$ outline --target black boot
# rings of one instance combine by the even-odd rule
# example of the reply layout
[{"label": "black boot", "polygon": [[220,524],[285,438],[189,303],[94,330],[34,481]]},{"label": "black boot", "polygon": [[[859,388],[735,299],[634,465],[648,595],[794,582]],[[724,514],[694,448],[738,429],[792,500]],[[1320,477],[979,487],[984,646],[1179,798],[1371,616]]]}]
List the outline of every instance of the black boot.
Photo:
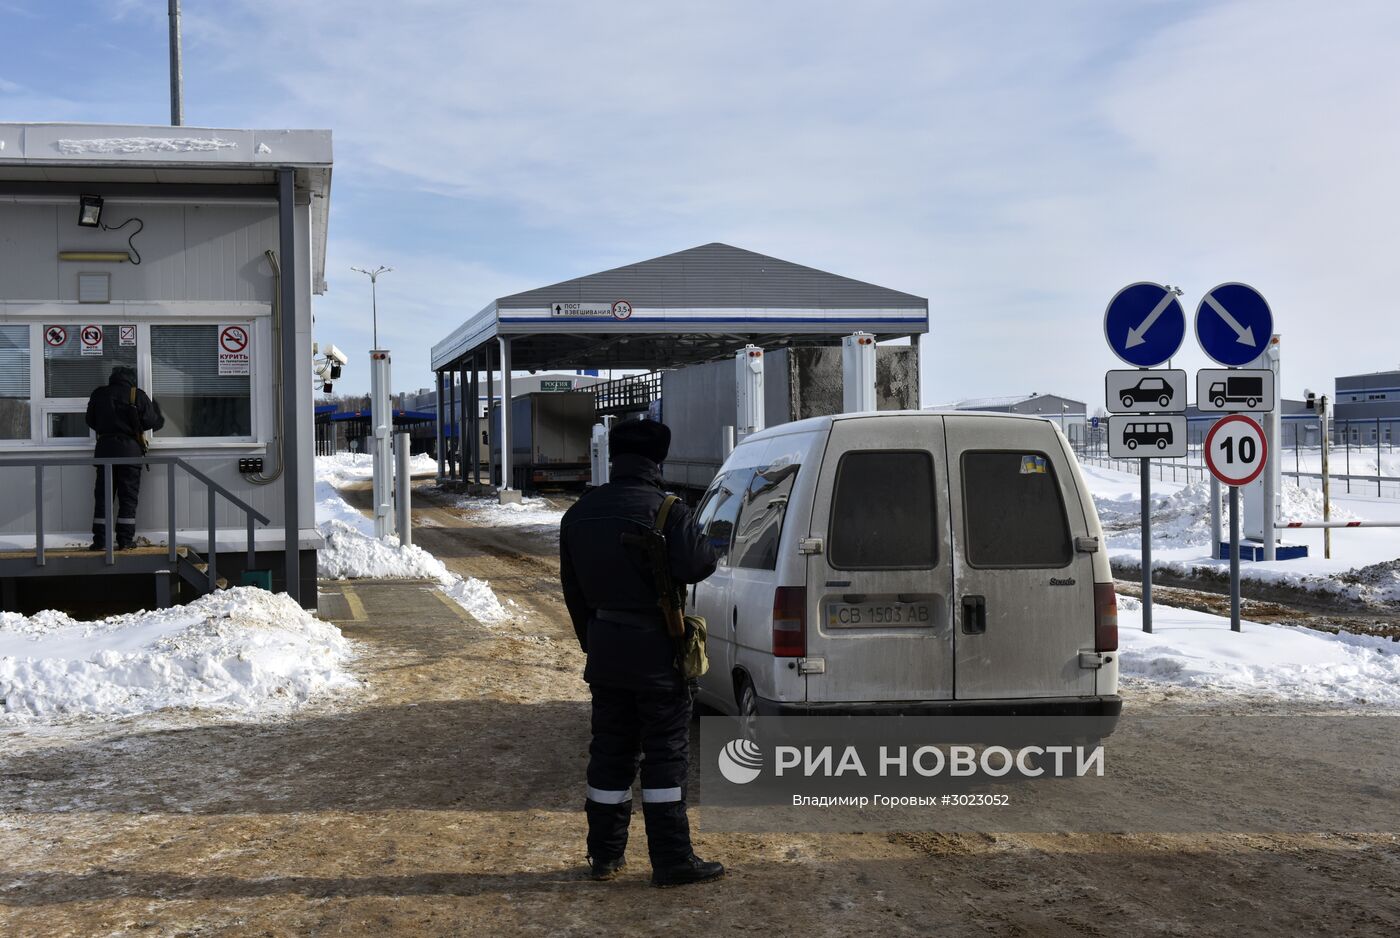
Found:
[{"label": "black boot", "polygon": [[726,868],[719,862],[704,861],[692,854],[687,859],[679,863],[664,867],[654,867],[651,881],[653,886],[664,888],[712,881],[723,876]]},{"label": "black boot", "polygon": [[[595,878],[609,878],[622,868],[627,843],[632,804],[630,799],[619,804],[607,804],[586,800],[585,810],[588,821],[587,854]],[[599,877],[599,869],[612,867],[610,875]]]},{"label": "black boot", "polygon": [[590,856],[589,861],[591,878],[596,881],[607,881],[615,878],[626,866],[625,857],[621,856],[607,860],[600,860]]},{"label": "black boot", "polygon": [[718,863],[701,861],[694,854],[691,842],[686,805],[683,800],[672,802],[651,802],[643,805],[652,871],[652,884],[661,888],[710,881],[724,874],[724,866]]}]

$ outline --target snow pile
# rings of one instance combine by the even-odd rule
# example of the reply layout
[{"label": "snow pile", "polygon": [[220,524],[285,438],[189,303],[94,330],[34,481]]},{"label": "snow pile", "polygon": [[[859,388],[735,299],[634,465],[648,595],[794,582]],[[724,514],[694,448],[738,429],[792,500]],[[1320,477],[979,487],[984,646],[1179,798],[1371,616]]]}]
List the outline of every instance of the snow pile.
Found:
[{"label": "snow pile", "polygon": [[[343,458],[351,453],[333,457],[318,457],[315,490],[318,529],[327,542],[318,552],[318,576],[333,579],[386,578],[423,578],[435,580],[445,593],[481,622],[490,623],[507,619],[509,614],[486,582],[473,578],[464,579],[451,571],[436,557],[416,545],[402,545],[395,535],[380,539],[374,537],[374,522],[345,501],[335,487],[334,480],[343,479],[346,467],[354,468],[357,462]],[[363,459],[368,464],[368,457],[355,455],[355,460]]]},{"label": "snow pile", "polygon": [[[1162,496],[1153,495],[1152,524],[1153,546],[1162,548],[1204,546],[1210,543],[1210,485],[1205,482],[1194,482]],[[1096,498],[1096,505],[1110,548],[1141,548],[1140,499],[1129,495],[1120,495],[1113,498]]]},{"label": "snow pile", "polygon": [[[1281,510],[1283,521],[1323,521],[1323,495],[1320,489],[1302,488],[1285,483],[1280,494],[1282,503]],[[1356,515],[1338,502],[1334,496],[1331,507],[1330,519],[1336,521],[1355,520]]]},{"label": "snow pile", "polygon": [[1348,587],[1352,588],[1358,597],[1375,604],[1400,603],[1400,558],[1362,567],[1340,575],[1338,579]]},{"label": "snow pile", "polygon": [[555,508],[545,498],[527,497],[520,503],[501,504],[493,497],[466,497],[458,500],[456,506],[470,516],[476,522],[493,526],[536,526],[558,528],[565,512]]},{"label": "snow pile", "polygon": [[[372,479],[373,461],[371,454],[349,453],[338,453],[334,455],[316,457],[316,474],[318,479],[322,479],[338,487],[358,482],[367,482]],[[416,475],[435,473],[437,468],[436,460],[426,454],[421,453],[410,456],[410,473]]]},{"label": "snow pile", "polygon": [[125,715],[167,708],[214,708],[253,716],[284,712],[319,695],[358,684],[344,667],[352,655],[351,644],[336,627],[313,617],[288,596],[244,586],[208,595],[186,606],[123,615],[90,622],[77,621],[60,612],[47,611],[31,616],[0,612],[0,721],[17,722],[71,715]]},{"label": "snow pile", "polygon": [[1287,699],[1400,706],[1400,645],[1382,637],[1327,633],[1306,628],[1244,623],[1240,633],[1231,632],[1226,618],[1154,604],[1153,634],[1141,631],[1141,602],[1123,596],[1119,600],[1120,674],[1183,686]]},{"label": "snow pile", "polygon": [[[1210,511],[1210,484],[1206,481],[1196,481],[1176,488],[1164,494],[1153,493],[1152,532],[1154,549],[1209,547],[1211,536]],[[1095,502],[1109,547],[1116,549],[1141,549],[1140,498],[1120,493],[1109,496],[1095,495]],[[1297,521],[1314,521],[1323,519],[1321,491],[1285,485],[1281,492],[1283,519]],[[1351,520],[1356,516],[1334,501],[1331,514],[1332,520]],[[1226,494],[1222,489],[1222,525],[1228,526],[1228,508],[1225,504]]]}]

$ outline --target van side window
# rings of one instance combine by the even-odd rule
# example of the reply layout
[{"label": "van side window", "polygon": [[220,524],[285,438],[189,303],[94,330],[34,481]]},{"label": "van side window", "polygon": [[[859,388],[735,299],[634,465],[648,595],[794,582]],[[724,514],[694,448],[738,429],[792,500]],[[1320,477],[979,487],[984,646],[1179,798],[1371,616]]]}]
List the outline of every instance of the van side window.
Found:
[{"label": "van side window", "polygon": [[931,454],[921,451],[863,451],[846,453],[838,464],[831,510],[829,562],[834,569],[927,569],[936,566],[937,557],[934,475]]},{"label": "van side window", "polygon": [[733,548],[733,566],[771,570],[776,568],[779,544],[789,496],[800,466],[788,464],[780,467],[766,467],[756,470],[748,489],[739,518]]},{"label": "van side window", "polygon": [[966,523],[966,552],[969,563],[976,567],[1045,568],[1066,566],[1072,559],[1073,550],[1065,509],[1053,464],[1045,454],[1030,452],[966,452],[962,458],[962,482]]},{"label": "van side window", "polygon": [[704,534],[722,557],[728,553],[744,494],[753,475],[753,469],[741,469],[729,472],[716,481],[699,518]]}]

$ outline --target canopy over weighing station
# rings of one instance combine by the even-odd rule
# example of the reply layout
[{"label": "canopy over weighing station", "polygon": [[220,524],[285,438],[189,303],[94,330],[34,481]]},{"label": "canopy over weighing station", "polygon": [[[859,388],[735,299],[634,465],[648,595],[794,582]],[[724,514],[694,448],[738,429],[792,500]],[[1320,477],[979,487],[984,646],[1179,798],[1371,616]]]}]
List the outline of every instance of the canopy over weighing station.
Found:
[{"label": "canopy over weighing station", "polygon": [[[437,379],[439,408],[449,408],[438,426],[466,424],[465,452],[473,452],[479,438],[476,407],[470,407],[456,420],[464,402],[477,400],[481,371],[502,373],[503,397],[509,401],[511,371],[563,368],[658,369],[710,361],[731,355],[747,344],[771,348],[786,345],[835,345],[852,332],[870,332],[880,341],[917,336],[928,332],[927,299],[720,243],[713,243],[496,299],[432,347],[432,365]],[[509,420],[500,430],[504,462],[500,478],[510,480]]]}]

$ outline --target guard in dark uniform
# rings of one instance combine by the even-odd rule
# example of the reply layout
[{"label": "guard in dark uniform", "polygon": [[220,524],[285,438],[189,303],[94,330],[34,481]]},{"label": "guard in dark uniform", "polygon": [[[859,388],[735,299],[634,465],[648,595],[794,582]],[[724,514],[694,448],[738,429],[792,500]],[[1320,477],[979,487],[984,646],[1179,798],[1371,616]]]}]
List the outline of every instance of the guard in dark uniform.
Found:
[{"label": "guard in dark uniform", "polygon": [[[676,664],[676,649],[663,620],[652,572],[642,548],[623,543],[624,533],[643,533],[653,526],[663,499],[659,469],[669,450],[670,430],[660,423],[642,420],[619,423],[610,431],[611,481],[583,495],[561,521],[561,575],[564,597],[581,647],[588,654],[584,676],[592,693],[592,737],[587,774],[588,855],[594,879],[610,879],[623,868],[632,804],[632,787],[641,757],[641,790],[653,885],[674,886],[716,879],[725,872],[721,863],[702,861],[693,854],[685,802],[691,693]],[[694,584],[711,575],[717,559],[682,502],[672,507],[664,529],[674,583]]]},{"label": "guard in dark uniform", "polygon": [[[138,387],[135,369],[119,365],[112,370],[108,384],[93,391],[87,404],[86,423],[97,435],[95,458],[137,457],[145,454],[144,434],[147,430],[159,430],[165,423],[158,406]],[[135,546],[135,531],[142,465],[113,465],[112,473],[117,502],[115,514],[115,548],[129,549]],[[107,497],[104,467],[99,465],[96,469],[92,550],[105,550]]]}]

